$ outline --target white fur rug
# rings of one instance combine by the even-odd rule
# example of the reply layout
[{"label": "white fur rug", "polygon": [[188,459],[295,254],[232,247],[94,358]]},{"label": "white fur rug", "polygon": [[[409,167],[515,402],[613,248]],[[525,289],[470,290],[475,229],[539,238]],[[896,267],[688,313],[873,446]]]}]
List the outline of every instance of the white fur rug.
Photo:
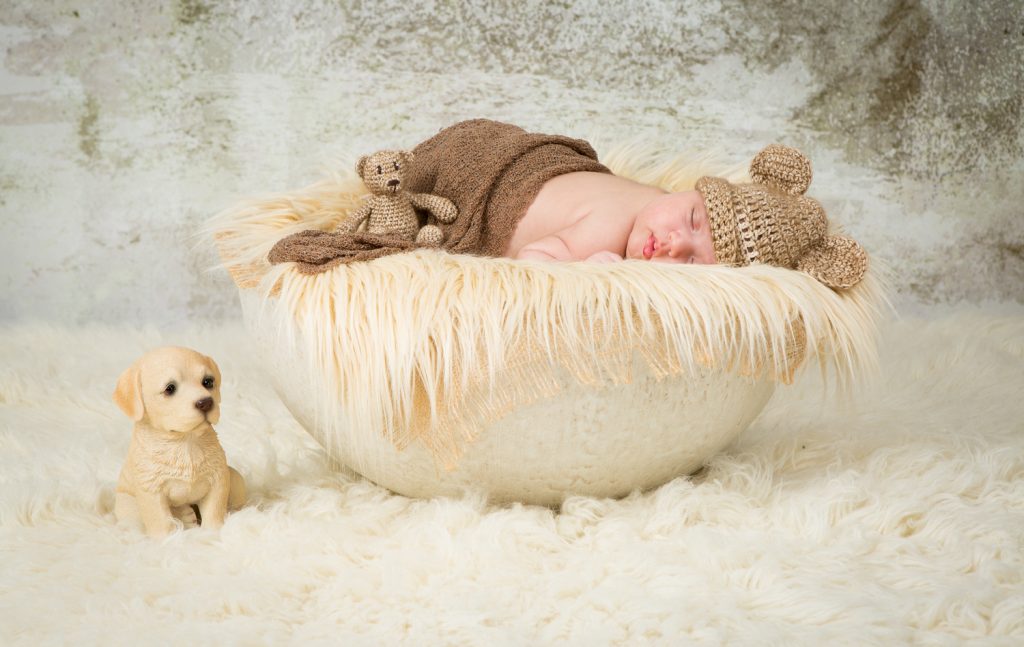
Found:
[{"label": "white fur rug", "polygon": [[[812,372],[794,387],[782,388],[754,426],[700,475],[618,501],[573,498],[558,511],[534,507],[489,507],[479,498],[425,501],[402,498],[357,478],[335,472],[270,390],[240,328],[229,326],[187,332],[18,325],[0,331],[0,644],[184,644],[203,639],[214,644],[677,644],[690,641],[737,644],[958,644],[969,638],[1004,645],[1024,642],[1024,314],[970,310],[890,323],[883,334],[882,373],[847,405],[823,400],[823,386]],[[217,428],[230,460],[247,478],[253,500],[217,533],[192,527],[159,543],[115,524],[111,509],[115,482],[131,427],[109,398],[120,371],[146,349],[163,344],[189,345],[216,358],[224,373],[223,417]]]}]

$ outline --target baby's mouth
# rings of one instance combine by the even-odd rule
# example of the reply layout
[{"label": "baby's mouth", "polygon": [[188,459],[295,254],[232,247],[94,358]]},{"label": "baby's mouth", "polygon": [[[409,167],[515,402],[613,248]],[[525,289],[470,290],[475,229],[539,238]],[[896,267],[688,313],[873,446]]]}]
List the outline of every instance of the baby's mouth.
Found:
[{"label": "baby's mouth", "polygon": [[643,255],[646,260],[649,260],[654,254],[657,248],[657,242],[653,234],[651,234],[648,239],[643,249]]}]

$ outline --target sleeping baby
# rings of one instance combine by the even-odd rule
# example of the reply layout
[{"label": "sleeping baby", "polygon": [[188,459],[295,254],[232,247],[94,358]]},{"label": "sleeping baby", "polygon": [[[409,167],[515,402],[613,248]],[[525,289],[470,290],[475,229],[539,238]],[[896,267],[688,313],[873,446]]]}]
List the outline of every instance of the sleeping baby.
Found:
[{"label": "sleeping baby", "polygon": [[[867,255],[853,239],[828,233],[828,222],[820,203],[804,195],[812,178],[808,159],[793,148],[772,144],[757,154],[750,166],[751,184],[733,184],[721,178],[701,177],[693,190],[673,193],[618,176],[598,161],[596,151],[584,140],[528,132],[517,126],[479,118],[449,126],[403,155],[401,163],[375,165],[375,183],[413,194],[440,196],[455,205],[458,215],[449,222],[421,216],[421,224],[432,224],[440,230],[440,247],[449,253],[531,260],[612,262],[626,260],[740,266],[762,263],[804,271],[832,289],[843,290],[860,282],[867,268]],[[271,252],[270,262],[295,262],[301,272],[319,272],[338,264],[367,261],[425,246],[411,241],[360,231],[343,223],[338,233],[309,230],[282,239]]]},{"label": "sleeping baby", "polygon": [[672,193],[611,174],[592,172],[574,172],[555,177],[544,184],[518,224],[504,255],[516,259],[557,260],[581,260],[605,262],[640,259],[658,262],[712,264],[716,262],[712,233],[703,199],[698,191]]},{"label": "sleeping baby", "polygon": [[668,263],[748,265],[757,262],[805,271],[833,289],[847,289],[860,281],[867,267],[867,255],[856,241],[827,233],[828,222],[820,203],[803,195],[811,180],[810,162],[798,150],[773,144],[758,153],[751,166],[752,184],[734,185],[720,178],[702,177],[695,190],[673,193],[606,172],[583,171],[561,174],[544,183],[518,223],[503,256],[519,259],[613,262],[631,259]]}]

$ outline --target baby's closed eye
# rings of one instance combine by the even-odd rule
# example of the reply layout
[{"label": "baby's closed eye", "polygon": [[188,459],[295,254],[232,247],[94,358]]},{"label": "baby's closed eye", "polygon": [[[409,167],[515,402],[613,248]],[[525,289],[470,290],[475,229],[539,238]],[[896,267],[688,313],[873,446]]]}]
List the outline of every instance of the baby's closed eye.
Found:
[{"label": "baby's closed eye", "polygon": [[690,213],[690,217],[691,231],[698,232],[702,230],[708,222],[707,215],[703,211],[693,208]]}]

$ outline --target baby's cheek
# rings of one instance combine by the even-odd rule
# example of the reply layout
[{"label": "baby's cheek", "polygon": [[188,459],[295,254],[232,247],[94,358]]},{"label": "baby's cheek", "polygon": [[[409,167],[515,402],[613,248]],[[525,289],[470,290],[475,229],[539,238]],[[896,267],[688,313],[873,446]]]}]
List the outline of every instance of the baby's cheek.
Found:
[{"label": "baby's cheek", "polygon": [[656,225],[655,229],[660,228],[669,231],[681,229],[685,227],[689,229],[689,223],[687,218],[677,209],[662,208],[658,210],[654,221]]},{"label": "baby's cheek", "polygon": [[715,264],[717,260],[714,248],[713,238],[708,227],[701,228],[701,242],[702,254],[705,260],[703,261],[707,264]]}]

